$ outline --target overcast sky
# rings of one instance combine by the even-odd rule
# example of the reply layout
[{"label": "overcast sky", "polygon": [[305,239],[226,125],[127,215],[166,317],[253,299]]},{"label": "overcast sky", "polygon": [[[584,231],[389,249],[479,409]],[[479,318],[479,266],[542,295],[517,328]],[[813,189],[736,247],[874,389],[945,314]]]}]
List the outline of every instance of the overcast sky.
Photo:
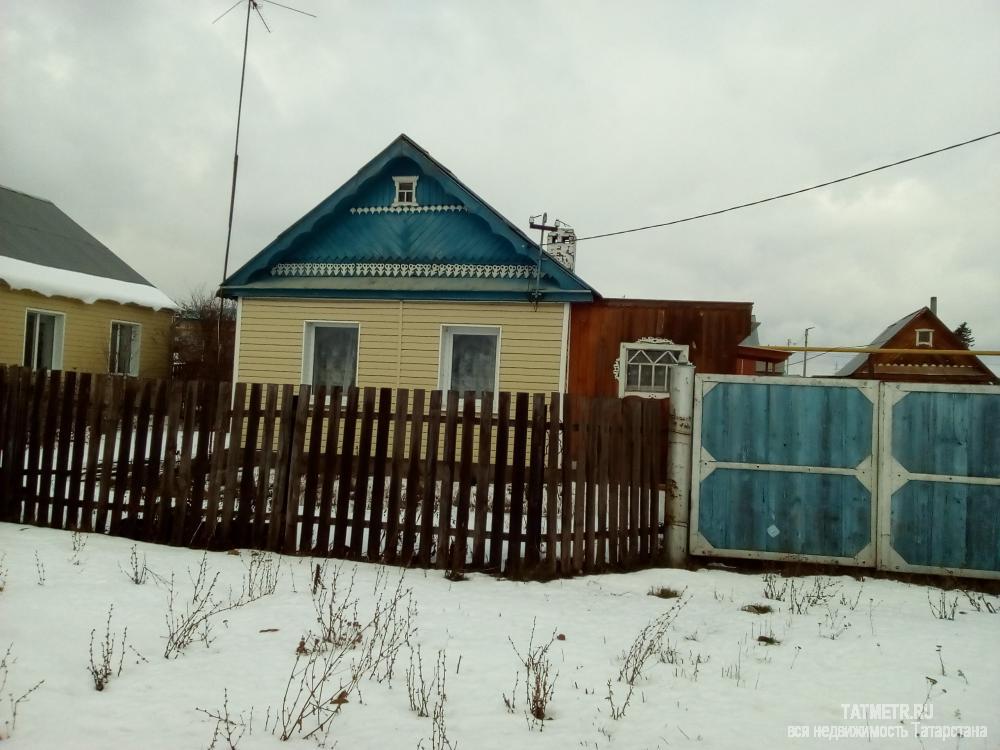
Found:
[{"label": "overcast sky", "polygon": [[[526,229],[528,216],[544,211],[573,225],[581,236],[679,218],[820,182],[1000,129],[1000,2],[681,2],[625,0],[621,2],[405,2],[286,0],[319,16],[316,20],[262,4],[270,35],[255,17],[251,25],[231,271],[336,188],[402,131],[411,136],[509,219]],[[168,294],[182,299],[196,286],[216,286],[222,274],[244,18],[240,9],[211,24],[234,0],[4,0],[0,14],[0,184],[50,199]],[[945,324],[970,323],[980,348],[1000,349],[1000,137],[821,191],[675,227],[579,244],[577,271],[607,296],[753,301],[764,343],[800,342],[806,325],[813,344],[861,345],[936,294]],[[813,372],[827,372],[841,360],[830,354],[809,363]]]}]

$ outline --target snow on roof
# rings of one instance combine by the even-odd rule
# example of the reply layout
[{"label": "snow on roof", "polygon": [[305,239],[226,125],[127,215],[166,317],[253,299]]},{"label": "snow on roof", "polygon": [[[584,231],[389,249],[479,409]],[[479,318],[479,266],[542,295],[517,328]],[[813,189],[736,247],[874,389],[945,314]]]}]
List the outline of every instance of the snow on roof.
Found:
[{"label": "snow on roof", "polygon": [[178,309],[178,305],[157,288],[148,284],[136,283],[41,265],[0,255],[0,280],[5,282],[13,289],[25,289],[47,296],[62,296],[81,300],[86,303],[93,303],[99,300],[105,300],[126,304],[134,304],[154,309]]}]

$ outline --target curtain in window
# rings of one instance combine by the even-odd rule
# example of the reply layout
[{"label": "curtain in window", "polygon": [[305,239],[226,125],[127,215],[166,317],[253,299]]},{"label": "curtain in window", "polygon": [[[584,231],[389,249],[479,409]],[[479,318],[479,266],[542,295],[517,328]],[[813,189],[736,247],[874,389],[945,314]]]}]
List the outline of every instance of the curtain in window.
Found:
[{"label": "curtain in window", "polygon": [[358,347],[358,329],[353,327],[333,326],[316,326],[313,330],[313,351],[312,386],[320,385],[348,387],[356,384],[356,371]]},{"label": "curtain in window", "polygon": [[493,335],[454,333],[452,337],[451,350],[451,389],[462,392],[469,390],[478,392],[495,391],[497,337]]}]

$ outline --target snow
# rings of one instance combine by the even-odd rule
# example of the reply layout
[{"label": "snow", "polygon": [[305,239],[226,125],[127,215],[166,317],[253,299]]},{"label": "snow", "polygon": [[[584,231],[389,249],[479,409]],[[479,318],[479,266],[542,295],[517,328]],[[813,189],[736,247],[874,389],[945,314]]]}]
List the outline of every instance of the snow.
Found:
[{"label": "snow", "polygon": [[[422,649],[425,676],[430,677],[438,649],[447,654],[445,718],[448,739],[459,748],[796,748],[824,747],[905,748],[1000,748],[1000,615],[972,609],[963,593],[947,593],[947,602],[959,597],[955,620],[936,619],[928,603],[941,597],[938,589],[892,581],[841,577],[826,579],[836,590],[827,604],[793,615],[788,603],[764,599],[762,575],[713,569],[693,571],[657,569],[538,583],[513,582],[475,573],[454,584],[439,572],[330,560],[326,580],[337,565],[342,582],[354,574],[360,622],[367,620],[378,575],[393,589],[401,574],[417,605],[413,643]],[[243,750],[314,746],[295,735],[287,744],[264,729],[264,715],[279,708],[300,637],[317,626],[310,589],[314,559],[283,557],[276,593],[216,616],[212,646],[194,643],[174,660],[163,658],[167,587],[154,579],[137,586],[127,578],[131,540],[84,534],[86,546],[74,555],[71,533],[0,523],[0,657],[11,643],[14,662],[5,691],[18,695],[42,679],[46,680],[20,707],[8,748],[208,748],[216,724],[195,708],[220,709],[226,688],[231,715],[253,711],[253,731],[238,744]],[[348,748],[431,748],[432,721],[410,711],[405,678],[410,649],[402,647],[391,686],[365,679],[332,723],[328,744]],[[541,731],[531,729],[523,713],[523,674],[516,714],[507,713],[501,694],[510,694],[519,667],[509,636],[523,653],[535,619],[535,643],[559,632],[550,652],[558,674],[548,720]],[[607,681],[620,701],[625,687],[616,682],[622,656],[643,626],[679,601],[648,596],[651,586],[684,590],[683,604],[666,634],[664,659],[651,658],[624,718],[610,718]],[[87,669],[91,628],[102,638],[109,604],[114,604],[112,631],[128,626],[127,640],[148,662],[127,651],[122,674],[97,693]],[[915,738],[910,719],[856,718],[862,704],[884,704],[887,712],[927,705],[932,713],[923,726],[981,727],[986,736],[961,739]],[[137,550],[161,579],[175,574],[180,598],[188,595],[202,552],[140,543]],[[250,552],[208,554],[208,570],[221,573],[216,593],[224,600],[230,588],[239,592]],[[789,737],[791,725],[815,731],[907,730],[909,738],[831,740]],[[749,603],[771,604],[775,612],[757,616],[740,609]],[[0,733],[9,714],[6,695],[0,705]],[[811,588],[815,577],[778,580]],[[778,645],[758,644],[760,634],[772,634]],[[45,573],[40,586],[36,556]]]},{"label": "snow", "polygon": [[26,289],[47,296],[61,296],[79,300],[91,304],[99,300],[106,300],[127,304],[135,304],[156,310],[165,309],[177,310],[178,305],[158,289],[150,285],[128,282],[36,264],[0,255],[0,278],[13,289]]}]

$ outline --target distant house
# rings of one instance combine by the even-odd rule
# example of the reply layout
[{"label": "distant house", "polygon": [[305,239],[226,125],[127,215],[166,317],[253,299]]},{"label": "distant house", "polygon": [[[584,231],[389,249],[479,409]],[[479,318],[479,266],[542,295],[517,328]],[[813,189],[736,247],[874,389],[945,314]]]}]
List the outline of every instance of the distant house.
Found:
[{"label": "distant house", "polygon": [[450,390],[547,392],[565,389],[570,303],[593,301],[596,291],[496,211],[408,136],[402,134],[342,185],[224,281],[219,293],[238,300],[234,378],[242,381],[340,386],[380,386]]},{"label": "distant house", "polygon": [[935,350],[956,350],[968,348],[936,315],[936,299],[931,299],[931,307],[923,307],[890,325],[871,342],[870,346],[887,350],[916,350],[908,353],[861,353],[852,358],[836,373],[835,377],[934,383],[975,384],[997,384],[997,377],[978,357],[970,355],[954,355],[935,353]]},{"label": "distant house", "polygon": [[792,353],[762,348],[760,344],[758,330],[760,323],[752,316],[751,321],[751,334],[737,346],[737,373],[742,375],[775,376],[786,375],[787,361]]},{"label": "distant house", "polygon": [[164,378],[169,372],[169,346],[171,319],[176,304],[49,201],[0,186],[0,364],[21,365],[35,369],[68,370]]}]

